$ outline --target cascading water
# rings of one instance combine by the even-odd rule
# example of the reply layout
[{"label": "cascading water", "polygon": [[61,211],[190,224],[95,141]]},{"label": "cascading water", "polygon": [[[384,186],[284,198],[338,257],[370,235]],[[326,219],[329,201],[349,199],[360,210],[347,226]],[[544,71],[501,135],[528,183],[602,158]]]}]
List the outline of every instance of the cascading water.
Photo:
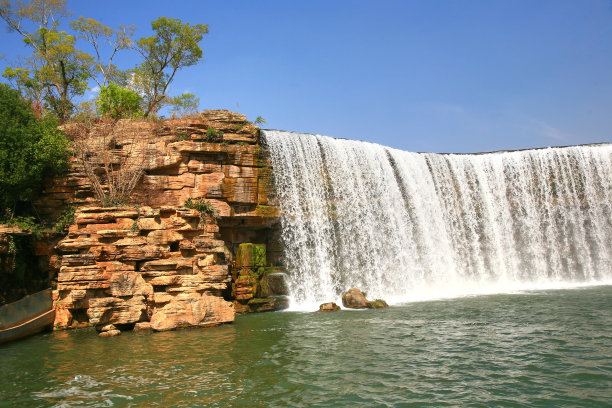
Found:
[{"label": "cascading water", "polygon": [[341,293],[351,287],[359,287],[372,298],[402,301],[464,294],[583,284],[612,283],[612,144],[466,155],[405,152],[370,143],[279,131],[263,131],[270,155],[279,205],[282,213],[282,232],[293,304],[308,306],[337,299]]}]

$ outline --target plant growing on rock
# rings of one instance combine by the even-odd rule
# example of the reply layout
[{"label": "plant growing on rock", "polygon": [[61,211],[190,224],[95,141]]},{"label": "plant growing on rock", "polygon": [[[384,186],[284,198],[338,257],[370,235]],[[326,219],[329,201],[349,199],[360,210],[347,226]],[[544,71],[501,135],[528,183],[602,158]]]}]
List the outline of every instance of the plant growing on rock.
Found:
[{"label": "plant growing on rock", "polygon": [[76,210],[76,206],[70,206],[65,209],[59,217],[55,225],[55,230],[58,232],[63,232],[67,231],[70,225],[74,224],[74,219]]},{"label": "plant growing on rock", "polygon": [[216,209],[212,203],[203,199],[195,199],[188,198],[185,202],[184,206],[187,208],[194,209],[200,212],[201,216],[204,215],[216,218],[218,214]]},{"label": "plant growing on rock", "polygon": [[140,133],[137,126],[131,126],[115,120],[107,120],[94,123],[85,123],[69,128],[74,140],[75,149],[96,197],[104,207],[124,205],[130,202],[132,194],[143,174],[150,154],[150,137],[146,132]]},{"label": "plant growing on rock", "polygon": [[206,141],[209,142],[217,142],[221,140],[222,140],[222,133],[211,127],[209,127],[206,132]]},{"label": "plant growing on rock", "polygon": [[258,116],[252,123],[253,125],[260,126],[266,124],[267,124],[267,122],[262,116]]}]

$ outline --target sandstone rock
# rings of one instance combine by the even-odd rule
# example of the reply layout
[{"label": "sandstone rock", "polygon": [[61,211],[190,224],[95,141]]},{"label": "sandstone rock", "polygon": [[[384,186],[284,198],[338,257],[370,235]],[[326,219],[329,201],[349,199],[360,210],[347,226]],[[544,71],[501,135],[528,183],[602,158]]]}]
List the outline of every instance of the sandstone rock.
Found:
[{"label": "sandstone rock", "polygon": [[99,266],[95,265],[88,265],[84,266],[80,266],[74,267],[62,266],[58,275],[58,282],[92,281],[96,281],[105,280],[109,277],[104,270],[104,269]]},{"label": "sandstone rock", "polygon": [[164,222],[160,219],[156,218],[139,218],[137,221],[137,226],[139,230],[157,230],[166,229],[167,227]]},{"label": "sandstone rock", "polygon": [[73,318],[71,313],[68,309],[61,305],[55,304],[55,319],[53,325],[54,329],[66,328],[72,325]]},{"label": "sandstone rock", "polygon": [[151,245],[166,245],[172,242],[177,242],[182,240],[183,236],[179,233],[175,231],[171,230],[156,230],[149,233],[146,238],[147,243]]},{"label": "sandstone rock", "polygon": [[[69,171],[45,190],[43,212],[59,214],[67,203],[80,206],[75,215],[76,223],[69,227],[69,236],[56,247],[62,269],[58,276],[57,306],[62,328],[85,324],[131,324],[149,319],[151,314],[182,300],[204,296],[221,299],[229,283],[228,262],[231,256],[225,242],[220,239],[219,224],[223,223],[223,238],[229,243],[244,242],[251,239],[253,231],[272,227],[278,220],[278,208],[268,205],[273,193],[270,165],[258,146],[258,128],[247,123],[246,117],[227,111],[209,111],[200,117],[167,121],[161,124],[123,120],[116,125],[116,144],[124,148],[113,151],[112,163],[119,164],[126,153],[147,151],[146,175],[136,189],[133,200],[143,205],[137,208],[123,207],[102,208],[96,205],[83,165],[73,159]],[[286,293],[286,287],[268,270],[254,269],[257,278],[252,283],[248,278],[232,288],[241,299],[238,307],[247,311],[275,309],[284,303],[281,299],[248,302],[256,297]],[[206,198],[216,209],[219,218],[207,218],[201,222],[198,211],[182,207],[187,198]],[[212,128],[223,133],[226,144],[207,140],[206,130]],[[87,312],[90,322],[84,320],[83,312]],[[189,139],[177,141],[178,134]],[[203,325],[210,324],[205,316]],[[49,252],[47,247],[37,252]],[[137,135],[136,139],[126,134]]]},{"label": "sandstone rock", "polygon": [[364,308],[368,308],[368,302],[365,296],[362,291],[357,288],[352,288],[347,292],[342,295],[342,302],[344,307],[357,309]]},{"label": "sandstone rock", "polygon": [[137,295],[150,296],[153,294],[153,289],[151,285],[145,282],[140,273],[136,272],[122,271],[113,274],[110,279],[110,292],[111,296],[116,297],[139,296]]},{"label": "sandstone rock", "polygon": [[225,133],[223,135],[223,142],[232,143],[239,143],[237,142],[250,143],[254,144],[257,142],[257,138],[255,135],[247,134]]},{"label": "sandstone rock", "polygon": [[341,310],[341,309],[338,305],[333,302],[327,302],[329,303],[324,303],[320,305],[319,310],[319,312],[333,312]]},{"label": "sandstone rock", "polygon": [[200,297],[177,298],[164,306],[160,309],[156,309],[151,318],[151,326],[153,330],[160,331],[173,330],[180,327],[197,326],[208,326],[234,321],[234,312],[232,304],[218,297],[204,295]]},{"label": "sandstone rock", "polygon": [[199,160],[190,160],[188,163],[188,170],[193,173],[220,173],[222,170],[222,166],[218,164],[214,163],[205,163]]},{"label": "sandstone rock", "polygon": [[122,249],[119,259],[123,261],[140,261],[156,259],[163,258],[167,250],[159,246],[147,245],[135,247],[129,246]]},{"label": "sandstone rock", "polygon": [[201,113],[202,118],[210,122],[220,122],[245,124],[247,119],[246,115],[235,113],[228,110],[206,110]]},{"label": "sandstone rock", "polygon": [[234,179],[230,178],[225,178],[222,185],[223,196],[229,203],[253,204],[257,204],[257,178],[238,178]]},{"label": "sandstone rock", "polygon": [[96,325],[102,325],[110,323],[115,324],[126,324],[135,323],[141,320],[146,309],[146,305],[144,300],[144,296],[135,296],[127,300],[113,297],[103,298],[95,298],[89,300],[89,309],[87,309],[87,315],[91,324]]},{"label": "sandstone rock", "polygon": [[104,238],[124,238],[130,236],[135,236],[135,233],[130,230],[110,229],[112,230],[101,230],[97,231],[97,234]]},{"label": "sandstone rock", "polygon": [[173,300],[174,296],[165,292],[154,292],[153,297],[153,303],[158,304],[164,304],[169,302]]},{"label": "sandstone rock", "polygon": [[95,265],[94,255],[90,254],[75,254],[73,255],[65,255],[62,257],[61,264],[63,266],[78,266]]}]

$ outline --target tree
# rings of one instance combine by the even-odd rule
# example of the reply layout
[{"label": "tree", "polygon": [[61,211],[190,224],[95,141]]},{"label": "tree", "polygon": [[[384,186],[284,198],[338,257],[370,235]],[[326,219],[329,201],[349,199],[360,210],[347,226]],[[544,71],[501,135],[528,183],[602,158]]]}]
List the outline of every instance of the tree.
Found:
[{"label": "tree", "polygon": [[189,93],[182,93],[184,94],[175,97],[169,98],[168,102],[171,106],[170,110],[179,116],[184,116],[184,115],[197,112],[199,106],[199,102],[200,98],[196,97],[195,94]]},{"label": "tree", "polygon": [[112,83],[111,83],[106,87],[101,88],[98,98],[96,100],[96,104],[101,115],[111,117],[115,119],[141,117],[143,113],[140,108],[142,98],[135,92]]},{"label": "tree", "polygon": [[[38,75],[39,71],[34,68],[19,68],[7,67],[1,76],[5,77],[8,80],[10,84],[29,100],[34,110],[42,117],[42,109],[44,98],[44,87],[40,76]],[[31,60],[23,63],[23,65],[32,64]]]},{"label": "tree", "polygon": [[44,177],[56,174],[65,168],[69,154],[67,150],[69,143],[63,133],[57,129],[57,122],[49,117],[42,121],[36,117],[27,101],[22,98],[18,91],[11,89],[4,84],[0,84],[0,209],[2,213],[12,212],[17,202],[30,199],[41,188]]},{"label": "tree", "polygon": [[133,88],[144,96],[146,105],[144,115],[147,116],[158,111],[167,99],[166,93],[169,85],[173,80],[177,71],[188,66],[194,65],[202,58],[202,51],[198,44],[208,32],[208,25],[183,23],[178,19],[161,17],[152,22],[152,28],[156,34],[150,37],[145,37],[138,40],[136,48],[145,61],[131,72],[130,84]]},{"label": "tree", "polygon": [[[20,79],[22,87],[30,87],[33,94],[42,88],[44,101],[62,122],[68,119],[74,107],[73,98],[84,94],[90,77],[93,58],[88,54],[76,49],[76,37],[58,29],[58,19],[67,15],[65,0],[32,0],[28,3],[21,2],[13,4],[8,0],[1,0],[0,5],[0,16],[8,25],[10,29],[19,33],[23,38],[24,43],[32,48],[33,52],[29,63],[30,69],[21,73],[18,78],[10,71],[5,71],[4,75],[9,78]],[[26,20],[38,27],[30,32],[25,27]]]},{"label": "tree", "polygon": [[[113,64],[113,60],[118,51],[130,48],[133,44],[132,37],[136,26],[119,26],[117,30],[107,26],[93,19],[81,16],[78,20],[73,21],[69,24],[77,33],[78,37],[87,41],[92,47],[94,51],[95,59],[94,69],[90,76],[97,84],[101,88],[105,87],[109,82],[120,83],[125,82],[125,74]],[[110,50],[107,61],[104,60],[104,48],[105,44]]]}]

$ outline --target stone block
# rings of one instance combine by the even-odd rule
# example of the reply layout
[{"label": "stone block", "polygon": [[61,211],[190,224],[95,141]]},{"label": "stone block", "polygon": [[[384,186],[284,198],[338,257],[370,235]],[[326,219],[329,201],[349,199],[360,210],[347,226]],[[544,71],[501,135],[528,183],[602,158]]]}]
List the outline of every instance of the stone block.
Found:
[{"label": "stone block", "polygon": [[176,299],[170,302],[161,308],[155,310],[151,318],[151,325],[153,330],[160,331],[173,330],[180,327],[197,326],[210,326],[222,323],[232,322],[234,319],[234,310],[232,304],[219,297],[204,295],[200,297],[195,296],[184,299]]}]

